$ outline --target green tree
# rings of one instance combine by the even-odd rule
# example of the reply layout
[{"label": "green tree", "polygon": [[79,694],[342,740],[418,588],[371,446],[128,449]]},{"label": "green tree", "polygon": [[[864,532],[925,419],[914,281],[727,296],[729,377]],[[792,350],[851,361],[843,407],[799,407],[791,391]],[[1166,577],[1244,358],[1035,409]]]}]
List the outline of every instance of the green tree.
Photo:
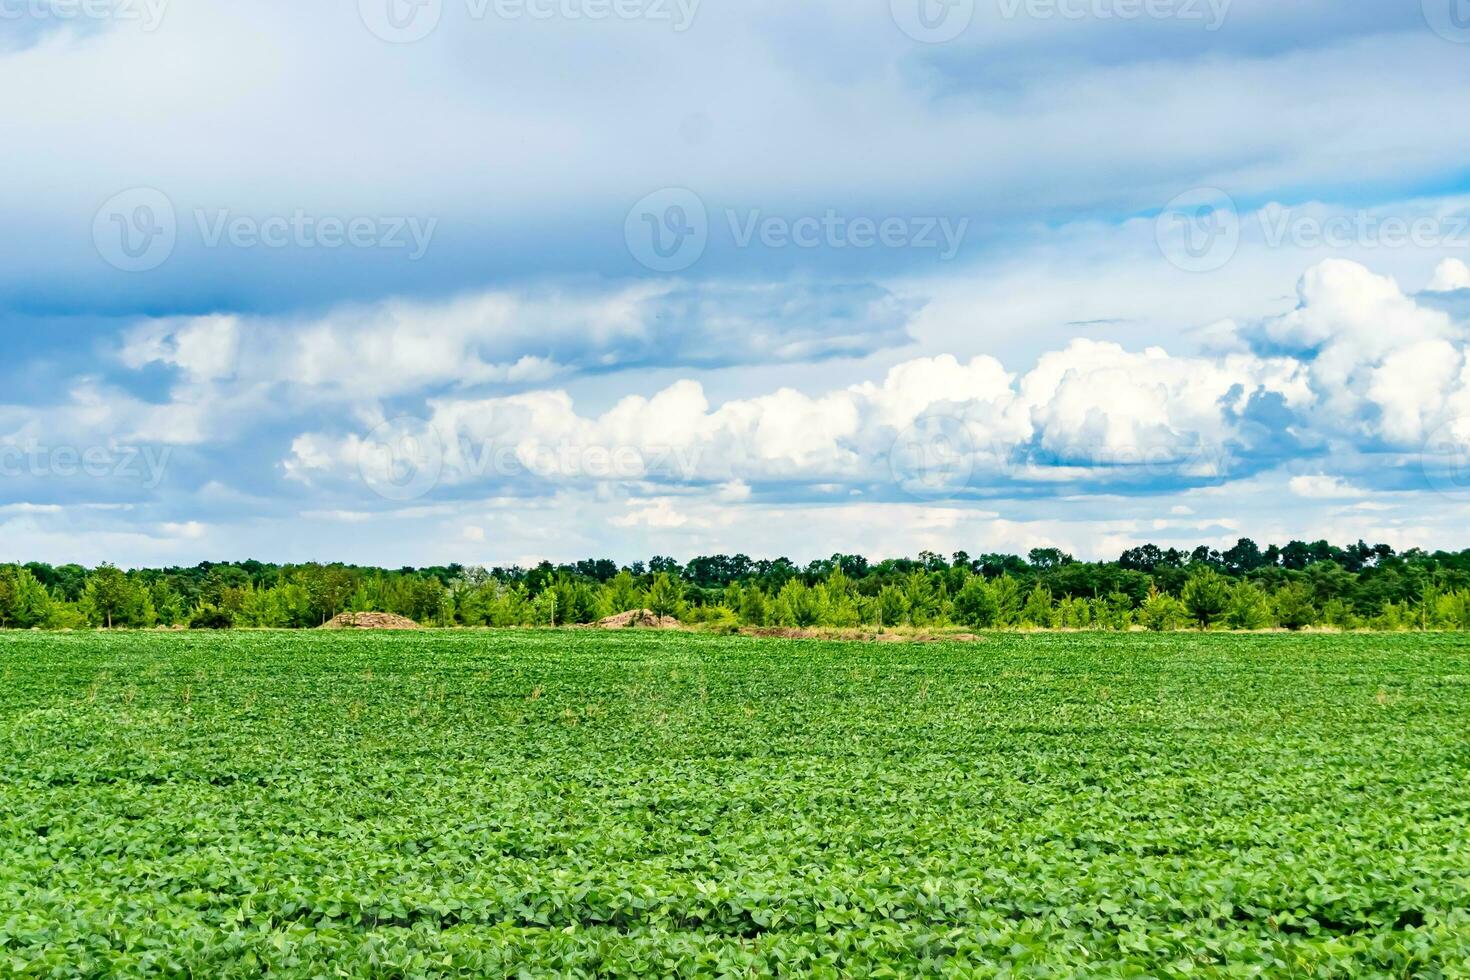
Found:
[{"label": "green tree", "polygon": [[285,612],[280,603],[280,598],[276,590],[249,588],[241,600],[239,611],[234,614],[234,621],[246,627],[263,628],[280,628],[287,625]]},{"label": "green tree", "polygon": [[1062,628],[1073,629],[1086,629],[1092,625],[1092,612],[1091,605],[1087,599],[1079,597],[1066,596],[1058,603],[1054,617],[1054,624]]},{"label": "green tree", "polygon": [[54,603],[49,593],[29,569],[22,567],[6,566],[0,568],[0,627],[10,627],[26,629],[50,625],[54,612]]},{"label": "green tree", "polygon": [[1243,580],[1232,587],[1224,616],[1225,623],[1232,629],[1243,630],[1261,629],[1271,624],[1271,610],[1268,597],[1257,583]]},{"label": "green tree", "polygon": [[1311,592],[1305,584],[1298,582],[1290,582],[1278,589],[1273,598],[1276,620],[1281,627],[1294,631],[1313,625],[1317,620],[1317,613],[1311,599]]},{"label": "green tree", "polygon": [[0,628],[6,628],[13,625],[16,588],[17,566],[0,566]]},{"label": "green tree", "polygon": [[676,615],[682,608],[682,587],[666,572],[661,572],[655,576],[647,591],[645,599],[649,610],[655,615],[661,625],[665,618]]},{"label": "green tree", "polygon": [[592,623],[597,617],[599,610],[596,592],[586,581],[575,579],[567,575],[560,575],[550,587],[554,591],[556,598],[556,618],[558,625]]},{"label": "green tree", "polygon": [[845,574],[840,565],[836,565],[826,581],[819,588],[820,621],[828,625],[840,627],[850,627],[858,625],[861,620],[861,614],[854,596],[854,591],[851,581]]},{"label": "green tree", "polygon": [[622,570],[605,584],[605,604],[610,614],[616,614],[638,609],[643,607],[642,593],[635,578],[626,570]]},{"label": "green tree", "polygon": [[1054,624],[1053,598],[1051,592],[1038,582],[1027,597],[1020,615],[1021,623],[1041,628],[1051,628]]},{"label": "green tree", "polygon": [[981,629],[993,627],[996,623],[999,608],[994,591],[982,576],[970,576],[953,599],[953,611],[955,620],[963,625]]},{"label": "green tree", "polygon": [[903,590],[891,585],[882,587],[876,600],[876,609],[879,626],[892,626],[902,624],[908,616],[909,611],[908,598]]},{"label": "green tree", "polygon": [[754,626],[766,626],[769,618],[769,604],[763,590],[758,585],[752,584],[741,591],[739,606],[739,614],[742,622]]},{"label": "green tree", "polygon": [[798,579],[791,579],[784,584],[778,594],[777,600],[782,610],[783,619],[788,620],[781,625],[804,627],[815,625],[823,621],[825,606],[824,596],[821,591],[809,587]]},{"label": "green tree", "polygon": [[912,625],[921,626],[931,624],[939,618],[943,599],[936,581],[937,575],[921,570],[914,570],[903,579],[903,587],[907,604],[907,618]]},{"label": "green tree", "polygon": [[1022,601],[1020,584],[1017,579],[1008,574],[1002,574],[992,582],[997,604],[997,625],[1004,627],[1018,625],[1021,618]]},{"label": "green tree", "polygon": [[1184,586],[1180,598],[1192,618],[1202,630],[1207,629],[1225,613],[1230,602],[1231,592],[1229,582],[1217,572],[1207,567],[1202,567],[1195,570]]},{"label": "green tree", "polygon": [[191,630],[227,630],[233,628],[235,621],[234,614],[227,609],[222,608],[210,603],[205,603],[196,610],[191,617],[188,625]]},{"label": "green tree", "polygon": [[1133,602],[1129,595],[1123,592],[1114,592],[1105,597],[1097,599],[1094,604],[1094,624],[1100,629],[1115,631],[1126,631],[1131,626]]},{"label": "green tree", "polygon": [[1138,621],[1147,629],[1158,632],[1178,630],[1188,618],[1188,611],[1180,601],[1167,593],[1160,591],[1155,585],[1139,611]]},{"label": "green tree", "polygon": [[152,583],[149,587],[150,598],[157,613],[159,621],[167,625],[183,624],[187,615],[187,607],[183,598],[167,579],[160,578]]},{"label": "green tree", "polygon": [[[297,581],[305,588],[310,598],[313,615],[318,623],[324,623],[346,608],[349,598],[355,593],[357,584],[351,571],[340,565],[323,566],[312,564],[301,567],[296,574]],[[392,611],[384,608],[378,611]]]},{"label": "green tree", "polygon": [[89,576],[83,598],[99,621],[111,630],[115,620],[125,617],[131,605],[136,601],[135,588],[123,572],[109,563],[104,563]]}]

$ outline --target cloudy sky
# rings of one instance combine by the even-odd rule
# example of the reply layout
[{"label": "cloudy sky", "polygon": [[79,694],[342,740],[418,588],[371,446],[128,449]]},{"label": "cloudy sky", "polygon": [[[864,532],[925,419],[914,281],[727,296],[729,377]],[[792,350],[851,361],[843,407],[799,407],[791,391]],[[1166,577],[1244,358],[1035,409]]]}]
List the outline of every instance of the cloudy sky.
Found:
[{"label": "cloudy sky", "polygon": [[1470,548],[1470,129],[1459,121],[1470,94],[1470,3],[1460,0],[1349,4],[1331,0],[703,0],[0,0],[0,339],[0,558],[135,565],[229,559],[498,563],[740,551],[759,557],[1065,548],[1081,557],[1112,557],[1127,546],[1317,539]]}]

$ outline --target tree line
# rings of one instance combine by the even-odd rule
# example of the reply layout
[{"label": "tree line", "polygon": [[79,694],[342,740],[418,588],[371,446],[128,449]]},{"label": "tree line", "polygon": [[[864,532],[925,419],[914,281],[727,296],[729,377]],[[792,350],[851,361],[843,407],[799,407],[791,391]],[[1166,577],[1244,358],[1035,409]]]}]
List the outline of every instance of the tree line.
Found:
[{"label": "tree line", "polygon": [[623,566],[606,559],[530,568],[462,566],[390,569],[333,564],[280,565],[251,561],[139,570],[37,563],[0,565],[0,628],[25,629],[192,627],[311,628],[343,612],[387,612],[433,626],[558,626],[584,624],[633,609],[716,627],[885,627],[1048,628],[1128,630],[1307,628],[1470,629],[1470,552],[1396,551],[1388,545],[1305,543],[1265,547],[1243,538],[1224,553],[1203,546],[1188,552],[1149,545],[1127,550],[1114,562],[1082,562],[1057,549],[1034,549],[1026,555],[952,553],[871,562],[862,556],[839,554],[800,565],[786,558],[755,560],[743,555],[698,556],[683,565],[663,555]]}]

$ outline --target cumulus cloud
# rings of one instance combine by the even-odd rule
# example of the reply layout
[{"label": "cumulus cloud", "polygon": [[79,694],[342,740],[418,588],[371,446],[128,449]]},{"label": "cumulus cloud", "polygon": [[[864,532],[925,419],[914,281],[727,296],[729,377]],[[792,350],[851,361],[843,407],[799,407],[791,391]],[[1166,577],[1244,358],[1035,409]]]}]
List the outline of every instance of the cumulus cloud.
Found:
[{"label": "cumulus cloud", "polygon": [[1444,311],[1427,307],[1406,294],[1394,279],[1374,273],[1358,263],[1330,259],[1309,269],[1300,281],[1298,307],[1285,315],[1265,320],[1249,333],[1257,347],[1284,351],[1303,363],[1317,400],[1312,422],[1324,431],[1381,439],[1388,444],[1406,448],[1420,447],[1428,434],[1450,417],[1470,411],[1470,387],[1467,382],[1465,351],[1470,332]]},{"label": "cumulus cloud", "polygon": [[[948,421],[969,472],[982,484],[1019,481],[1064,482],[1145,473],[1152,482],[1215,480],[1228,476],[1228,451],[1247,455],[1251,448],[1237,418],[1255,394],[1270,393],[1290,408],[1305,408],[1313,400],[1300,365],[1287,359],[1234,355],[1218,359],[1172,357],[1159,348],[1135,354],[1111,343],[1080,341],[1046,356],[1026,375],[1017,377],[984,355],[963,364],[950,355],[910,360],[892,367],[881,380],[813,394],[789,388],[712,406],[700,382],[681,380],[650,396],[625,397],[600,415],[582,415],[566,390],[545,390],[485,399],[431,398],[424,423],[442,452],[446,484],[516,483],[515,478],[576,482],[660,483],[735,487],[798,485],[823,493],[847,487],[893,490],[895,446],[907,439],[931,440],[934,420]],[[283,466],[292,477],[308,481],[316,474],[351,474],[371,444],[370,435],[309,433],[298,438]],[[975,488],[967,478],[955,491]]]},{"label": "cumulus cloud", "polygon": [[1339,477],[1326,475],[1303,475],[1290,478],[1289,485],[1291,492],[1302,499],[1343,500],[1365,497],[1366,492],[1348,484]]},{"label": "cumulus cloud", "polygon": [[[485,398],[442,396],[427,399],[423,422],[443,445],[442,485],[461,488],[617,483],[657,497],[660,488],[740,487],[743,494],[828,495],[844,491],[891,499],[911,491],[897,471],[899,446],[915,449],[923,466],[948,452],[948,497],[984,496],[999,491],[1063,494],[1077,487],[1127,486],[1140,491],[1215,484],[1271,468],[1316,446],[1391,446],[1415,454],[1429,434],[1470,409],[1464,324],[1405,295],[1395,281],[1352,262],[1330,259],[1302,276],[1296,309],[1237,329],[1243,348],[1212,355],[1175,355],[1158,346],[1135,352],[1118,343],[1081,339],[1041,355],[1025,373],[1009,372],[996,358],[921,357],[895,364],[881,378],[816,392],[789,387],[713,405],[702,382],[679,380],[648,396],[626,396],[601,413],[583,413],[569,391],[553,388]],[[300,435],[283,464],[287,475],[309,484],[352,475],[367,442],[365,433],[316,431]],[[1347,485],[1325,475],[1295,479],[1290,490],[1304,500],[1348,496]],[[671,523],[677,510],[653,509],[629,519]]]},{"label": "cumulus cloud", "polygon": [[228,378],[234,370],[239,347],[241,323],[238,316],[212,315],[175,321],[165,320],[150,321],[134,328],[125,336],[120,356],[123,365],[136,370],[154,362],[175,367],[190,381],[205,382]]},{"label": "cumulus cloud", "polygon": [[[1269,511],[1244,519],[1237,511],[1254,495],[1327,511],[1334,522],[1373,520],[1378,491],[1433,484],[1440,460],[1426,458],[1425,439],[1445,441],[1451,466],[1470,443],[1466,322],[1427,294],[1408,295],[1393,278],[1335,259],[1306,270],[1293,308],[1282,314],[1221,325],[1197,354],[1077,337],[1017,368],[987,354],[844,362],[845,379],[824,385],[796,360],[786,384],[736,395],[700,363],[624,375],[654,380],[647,392],[600,401],[585,380],[642,363],[651,337],[676,343],[660,321],[692,287],[674,283],[541,293],[488,293],[431,304],[400,302],[333,311],[305,320],[225,315],[140,322],[123,334],[113,356],[128,374],[172,377],[158,398],[124,376],[76,378],[44,414],[19,405],[0,406],[0,445],[183,447],[209,487],[164,507],[128,517],[148,549],[221,541],[230,511],[286,509],[325,528],[362,527],[391,516],[399,528],[426,521],[454,522],[444,539],[465,547],[491,546],[508,534],[529,554],[545,528],[525,515],[543,506],[558,514],[596,499],[605,527],[620,534],[683,538],[689,548],[749,525],[742,515],[825,507],[908,514],[910,535],[942,537],[947,512],[993,513],[986,535],[1038,535],[1047,513],[1033,510],[1014,530],[1003,524],[1030,501],[1062,500],[1107,548],[1126,538],[1215,536],[1271,524]],[[783,344],[770,290],[721,286],[699,294],[730,301],[727,323],[690,325],[729,348],[753,333],[749,302],[767,310],[774,333],[752,345],[768,354]],[[1118,523],[1125,502],[1213,488],[1249,488],[1251,477],[1305,461],[1315,469],[1266,490],[1239,489],[1232,509],[1190,507],[1172,500]],[[414,432],[436,468],[407,498],[378,492],[424,460],[400,458],[382,432]],[[247,465],[227,462],[230,446],[266,431],[279,441]],[[464,513],[474,500],[498,500],[523,516]],[[556,368],[496,377],[491,366],[533,363]],[[824,320],[797,342],[843,333]],[[909,302],[866,292],[879,308],[909,309]],[[50,504],[30,480],[21,500]],[[50,520],[50,513],[16,513],[10,519]],[[73,502],[103,483],[75,485]],[[237,505],[221,504],[219,490],[227,485]]]},{"label": "cumulus cloud", "polygon": [[1426,289],[1431,292],[1451,292],[1470,288],[1470,265],[1459,259],[1444,259],[1436,268]]},{"label": "cumulus cloud", "polygon": [[338,308],[315,318],[208,315],[147,321],[127,333],[119,357],[131,369],[157,364],[176,368],[188,383],[234,381],[233,389],[340,400],[385,398],[438,386],[529,385],[576,374],[646,367],[713,367],[859,356],[907,342],[906,324],[918,306],[877,286],[862,284],[689,284],[674,281],[602,287],[549,287],[520,291],[485,291],[437,302],[401,300]]}]

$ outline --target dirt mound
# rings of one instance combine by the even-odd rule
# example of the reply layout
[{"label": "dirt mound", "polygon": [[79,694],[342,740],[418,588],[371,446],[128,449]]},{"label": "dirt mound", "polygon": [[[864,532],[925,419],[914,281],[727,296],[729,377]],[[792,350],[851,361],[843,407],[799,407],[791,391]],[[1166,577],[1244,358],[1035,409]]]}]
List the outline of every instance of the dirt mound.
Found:
[{"label": "dirt mound", "polygon": [[353,629],[366,630],[414,630],[422,628],[411,619],[393,614],[369,612],[339,614],[320,628],[339,630]]},{"label": "dirt mound", "polygon": [[605,618],[597,622],[596,627],[604,629],[631,628],[656,628],[671,629],[680,627],[679,621],[671,616],[664,616],[661,621],[651,610],[642,609],[629,611]]}]

